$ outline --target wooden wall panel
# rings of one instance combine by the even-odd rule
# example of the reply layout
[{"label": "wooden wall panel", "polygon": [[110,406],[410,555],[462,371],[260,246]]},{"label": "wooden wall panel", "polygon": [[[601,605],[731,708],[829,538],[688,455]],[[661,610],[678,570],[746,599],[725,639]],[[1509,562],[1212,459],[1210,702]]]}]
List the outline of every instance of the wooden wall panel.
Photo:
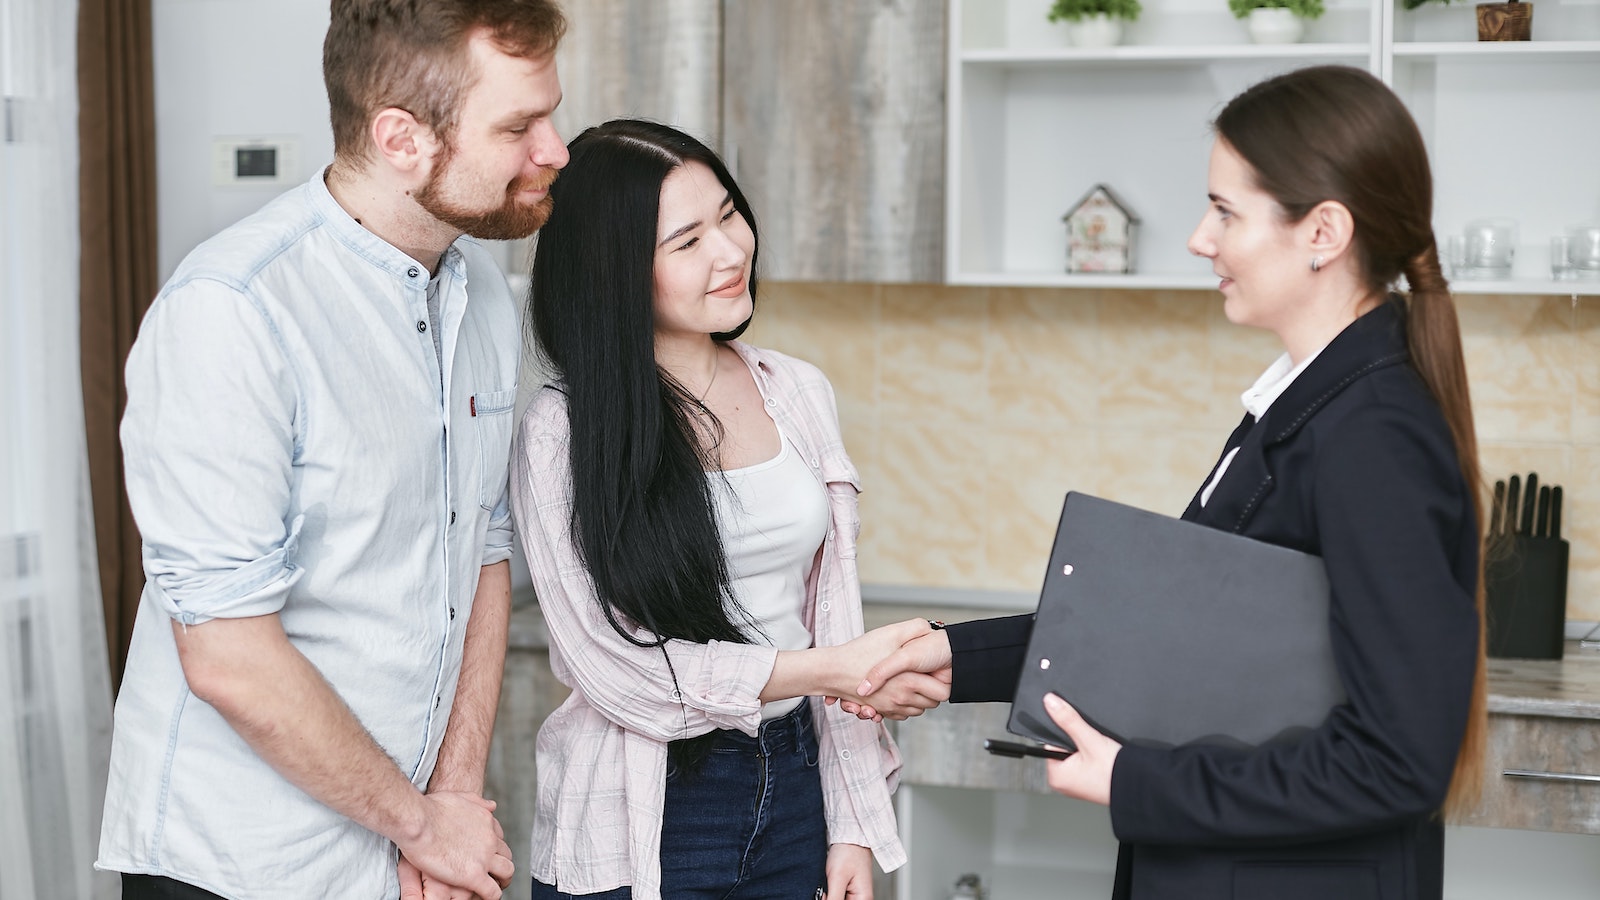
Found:
[{"label": "wooden wall panel", "polygon": [[570,27],[558,54],[558,66],[564,97],[555,121],[564,138],[571,141],[583,128],[613,118],[629,116],[648,118],[677,126],[716,147],[721,137],[721,11],[720,0],[569,0],[563,5]]},{"label": "wooden wall panel", "polygon": [[784,280],[935,282],[942,278],[944,154],[945,3],[927,0],[723,0],[723,151],[751,202],[760,224],[764,276]]}]

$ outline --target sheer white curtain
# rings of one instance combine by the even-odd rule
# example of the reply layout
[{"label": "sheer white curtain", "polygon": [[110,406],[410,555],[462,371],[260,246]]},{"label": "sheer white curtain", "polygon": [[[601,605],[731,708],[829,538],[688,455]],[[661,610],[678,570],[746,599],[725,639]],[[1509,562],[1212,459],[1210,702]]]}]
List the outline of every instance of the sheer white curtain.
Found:
[{"label": "sheer white curtain", "polygon": [[0,273],[0,521],[0,900],[82,899],[117,896],[116,880],[93,871],[109,749],[111,699],[89,503],[79,361],[75,35],[77,3],[70,0],[0,0]]}]

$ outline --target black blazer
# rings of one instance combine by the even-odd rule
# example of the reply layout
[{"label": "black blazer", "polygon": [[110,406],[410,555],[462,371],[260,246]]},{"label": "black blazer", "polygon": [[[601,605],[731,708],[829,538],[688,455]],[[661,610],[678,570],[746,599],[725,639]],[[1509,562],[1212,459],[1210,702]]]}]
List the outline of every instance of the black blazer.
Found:
[{"label": "black blazer", "polygon": [[[1307,736],[1254,749],[1190,746],[1167,749],[1124,746],[1112,776],[1110,811],[1113,830],[1121,842],[1114,897],[1129,900],[1367,900],[1417,900],[1442,897],[1443,833],[1438,817],[1467,721],[1478,639],[1474,601],[1478,546],[1476,517],[1447,426],[1436,403],[1408,361],[1402,308],[1395,299],[1362,316],[1334,340],[1256,422],[1248,413],[1223,450],[1240,449],[1203,509],[1196,494],[1183,518],[1324,557],[1331,585],[1330,625],[1336,659],[1349,699]],[[1031,627],[1031,615],[950,625],[954,701],[1011,700]]]}]

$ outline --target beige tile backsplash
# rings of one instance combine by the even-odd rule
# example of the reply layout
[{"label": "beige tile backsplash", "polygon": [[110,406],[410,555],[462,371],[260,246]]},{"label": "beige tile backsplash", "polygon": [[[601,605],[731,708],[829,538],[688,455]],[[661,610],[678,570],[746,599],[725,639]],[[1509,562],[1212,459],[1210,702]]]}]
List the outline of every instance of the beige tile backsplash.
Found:
[{"label": "beige tile backsplash", "polygon": [[[1022,591],[1037,590],[1063,493],[1073,488],[1171,514],[1179,514],[1211,468],[1224,440],[1243,413],[1237,397],[1281,351],[1272,335],[1227,323],[1215,292],[1029,289],[856,284],[765,283],[749,340],[815,362],[835,386],[847,445],[863,480],[860,568],[864,581],[887,584]],[[1564,485],[1564,534],[1570,541],[1569,618],[1600,620],[1600,297],[1474,296],[1457,298],[1486,479],[1537,471],[1542,482]]]}]

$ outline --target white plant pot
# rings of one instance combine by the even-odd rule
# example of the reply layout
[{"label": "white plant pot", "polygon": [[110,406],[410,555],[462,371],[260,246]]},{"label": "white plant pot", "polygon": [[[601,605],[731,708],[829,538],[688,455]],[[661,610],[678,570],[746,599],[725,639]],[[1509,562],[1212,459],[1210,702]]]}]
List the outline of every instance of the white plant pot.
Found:
[{"label": "white plant pot", "polygon": [[1304,23],[1287,8],[1262,8],[1252,9],[1247,20],[1247,28],[1252,40],[1259,44],[1283,44],[1299,42],[1304,32]]},{"label": "white plant pot", "polygon": [[1087,48],[1099,48],[1117,45],[1121,37],[1121,21],[1101,12],[1088,17],[1080,21],[1067,23],[1067,29],[1070,42],[1075,46]]}]

